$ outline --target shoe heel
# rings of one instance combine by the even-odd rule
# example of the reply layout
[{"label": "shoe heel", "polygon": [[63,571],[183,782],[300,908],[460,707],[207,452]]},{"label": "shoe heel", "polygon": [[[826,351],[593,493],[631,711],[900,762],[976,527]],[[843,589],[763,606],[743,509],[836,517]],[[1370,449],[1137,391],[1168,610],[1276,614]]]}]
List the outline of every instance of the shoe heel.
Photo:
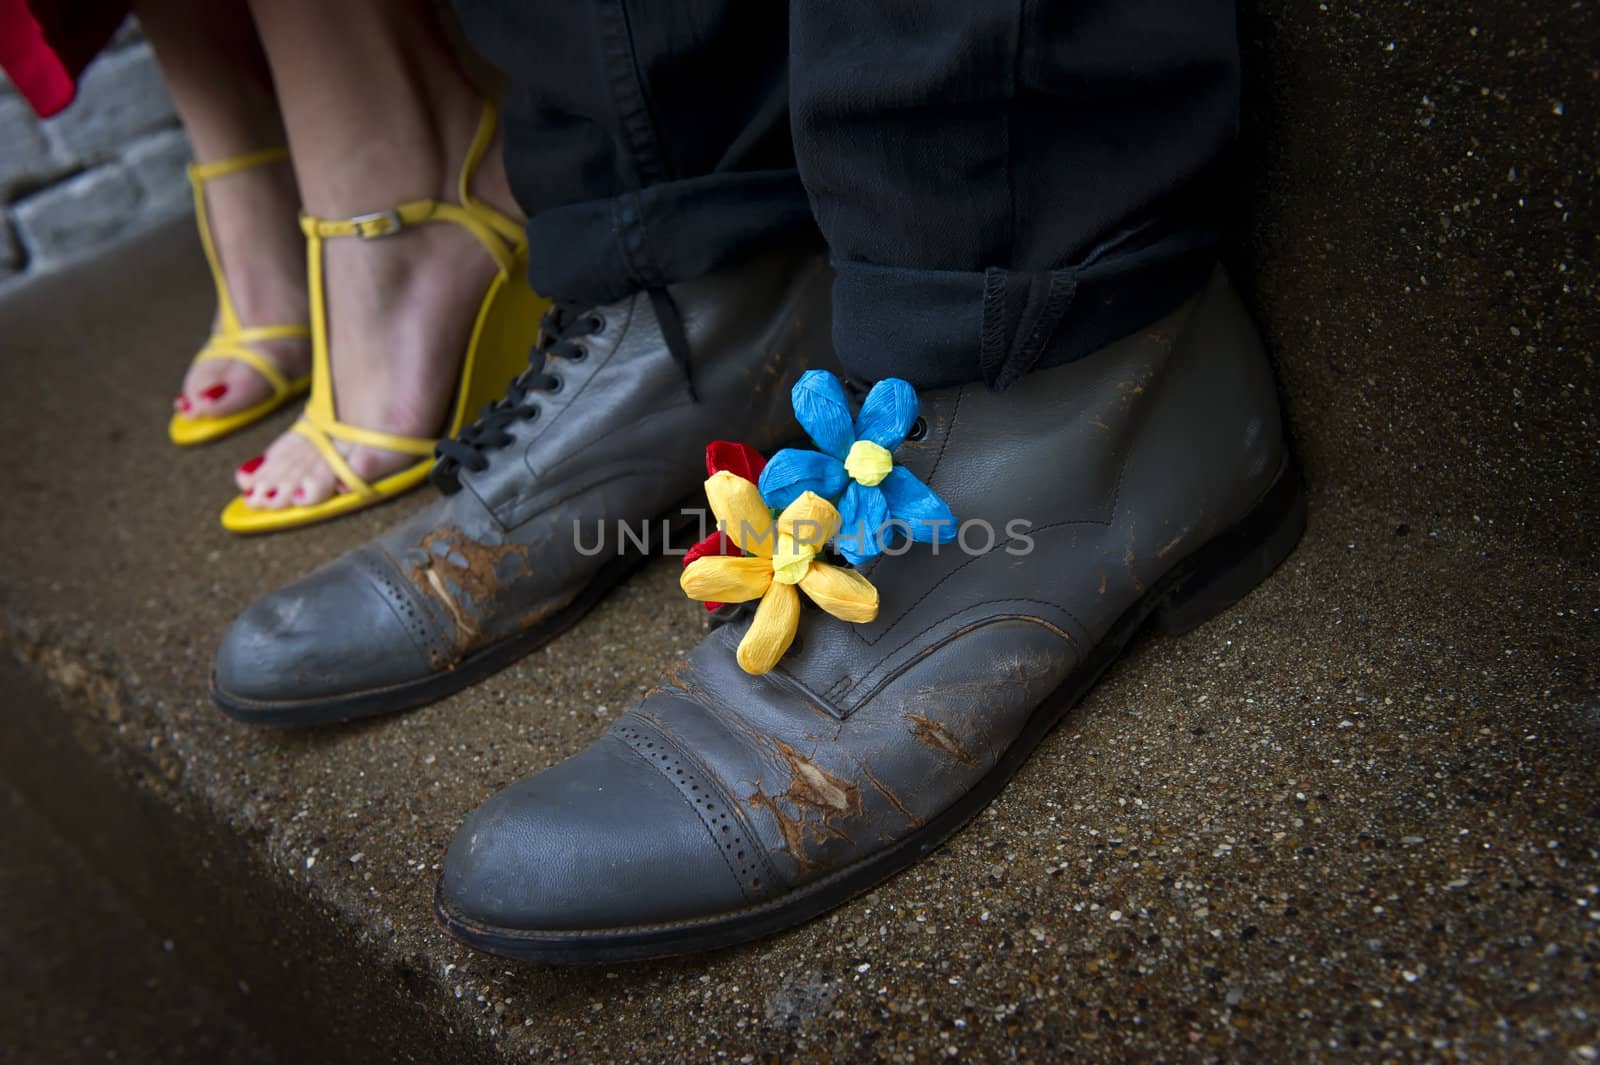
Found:
[{"label": "shoe heel", "polygon": [[1306,501],[1302,478],[1291,460],[1267,494],[1245,518],[1183,562],[1183,569],[1154,612],[1154,625],[1165,634],[1180,636],[1216,616],[1248,594],[1285,560],[1299,542],[1306,525]]}]

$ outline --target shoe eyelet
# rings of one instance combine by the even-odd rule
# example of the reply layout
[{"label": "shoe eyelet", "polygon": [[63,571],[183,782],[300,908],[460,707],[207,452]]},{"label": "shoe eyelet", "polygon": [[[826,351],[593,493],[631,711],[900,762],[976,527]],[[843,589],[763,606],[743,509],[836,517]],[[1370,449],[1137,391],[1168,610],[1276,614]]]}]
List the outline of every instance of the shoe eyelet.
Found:
[{"label": "shoe eyelet", "polygon": [[589,335],[596,335],[604,332],[607,324],[604,316],[597,312],[591,312],[587,322]]},{"label": "shoe eyelet", "polygon": [[563,390],[564,384],[563,380],[560,376],[552,375],[552,379],[550,385],[544,390],[551,394],[555,394],[559,393]]},{"label": "shoe eyelet", "polygon": [[924,439],[927,434],[928,427],[925,418],[918,416],[905,437],[907,441],[915,442]]},{"label": "shoe eyelet", "polygon": [[567,361],[573,363],[578,363],[586,359],[589,354],[589,349],[585,346],[581,344],[573,343],[570,349],[565,356]]}]

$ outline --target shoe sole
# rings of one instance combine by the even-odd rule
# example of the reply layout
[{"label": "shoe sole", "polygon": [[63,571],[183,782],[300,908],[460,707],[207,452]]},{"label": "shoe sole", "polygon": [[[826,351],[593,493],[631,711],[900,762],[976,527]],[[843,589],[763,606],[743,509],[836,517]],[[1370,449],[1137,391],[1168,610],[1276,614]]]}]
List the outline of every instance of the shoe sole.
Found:
[{"label": "shoe sole", "polygon": [[[210,678],[210,696],[223,713],[238,721],[259,726],[298,726],[338,723],[414,709],[439,701],[504,669],[561,635],[589,613],[609,591],[654,556],[630,546],[625,553],[605,564],[572,602],[536,625],[487,646],[461,659],[450,669],[395,685],[303,700],[257,700],[235,695],[217,686],[215,671]],[[681,517],[668,529],[668,544],[677,542],[686,529],[695,527],[694,517]]]},{"label": "shoe sole", "polygon": [[1022,731],[991,770],[968,793],[921,828],[890,847],[762,904],[708,917],[640,926],[585,930],[523,930],[483,925],[452,907],[442,894],[443,878],[435,889],[434,914],[447,933],[470,946],[506,958],[547,963],[601,963],[639,960],[707,951],[756,939],[787,929],[834,909],[923,859],[957,832],[997,796],[1043,739],[1087,693],[1146,623],[1169,635],[1181,635],[1229,608],[1256,587],[1291,554],[1306,528],[1305,490],[1297,469],[1290,461],[1269,490],[1244,519],[1187,557],[1122,615],[1080,668],[1035,710]]}]

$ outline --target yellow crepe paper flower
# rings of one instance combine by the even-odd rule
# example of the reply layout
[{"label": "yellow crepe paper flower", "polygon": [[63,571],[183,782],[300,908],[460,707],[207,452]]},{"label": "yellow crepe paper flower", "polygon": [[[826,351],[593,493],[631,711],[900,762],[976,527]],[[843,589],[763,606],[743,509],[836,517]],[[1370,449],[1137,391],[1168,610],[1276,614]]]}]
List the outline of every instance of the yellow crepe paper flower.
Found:
[{"label": "yellow crepe paper flower", "polygon": [[802,493],[774,520],[755,483],[723,470],[705,481],[706,494],[721,529],[745,553],[742,557],[708,556],[697,559],[682,571],[680,586],[694,600],[733,603],[760,599],[754,618],[738,647],[737,660],[746,672],[759,675],[771,670],[793,642],[801,613],[796,586],[824,611],[847,622],[866,623],[876,618],[879,602],[877,590],[860,573],[818,561],[816,557],[838,531],[841,517],[833,505],[812,492]]}]

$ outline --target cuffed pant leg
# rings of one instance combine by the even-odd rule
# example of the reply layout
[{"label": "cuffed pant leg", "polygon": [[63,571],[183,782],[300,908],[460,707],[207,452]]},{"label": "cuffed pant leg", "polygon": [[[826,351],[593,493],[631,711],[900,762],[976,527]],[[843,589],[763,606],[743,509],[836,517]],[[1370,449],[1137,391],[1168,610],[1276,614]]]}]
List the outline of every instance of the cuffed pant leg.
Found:
[{"label": "cuffed pant leg", "polygon": [[511,0],[456,0],[468,40],[508,75],[509,87],[503,111],[507,132],[506,160],[513,191],[529,218],[530,278],[537,289],[551,296],[596,303],[702,276],[779,237],[815,228],[794,164],[788,116],[786,5],[775,0],[682,0],[668,5],[642,0],[576,0],[570,3],[518,3]]},{"label": "cuffed pant leg", "polygon": [[1208,275],[1222,229],[1219,209],[1238,112],[1238,53],[1233,0],[1023,0],[1006,4],[960,0],[795,0],[791,16],[792,117],[799,170],[836,265],[835,347],[849,370],[867,379],[899,375],[924,388],[978,380],[1003,388],[1032,368],[1075,359],[1155,319],[1198,289]]}]

